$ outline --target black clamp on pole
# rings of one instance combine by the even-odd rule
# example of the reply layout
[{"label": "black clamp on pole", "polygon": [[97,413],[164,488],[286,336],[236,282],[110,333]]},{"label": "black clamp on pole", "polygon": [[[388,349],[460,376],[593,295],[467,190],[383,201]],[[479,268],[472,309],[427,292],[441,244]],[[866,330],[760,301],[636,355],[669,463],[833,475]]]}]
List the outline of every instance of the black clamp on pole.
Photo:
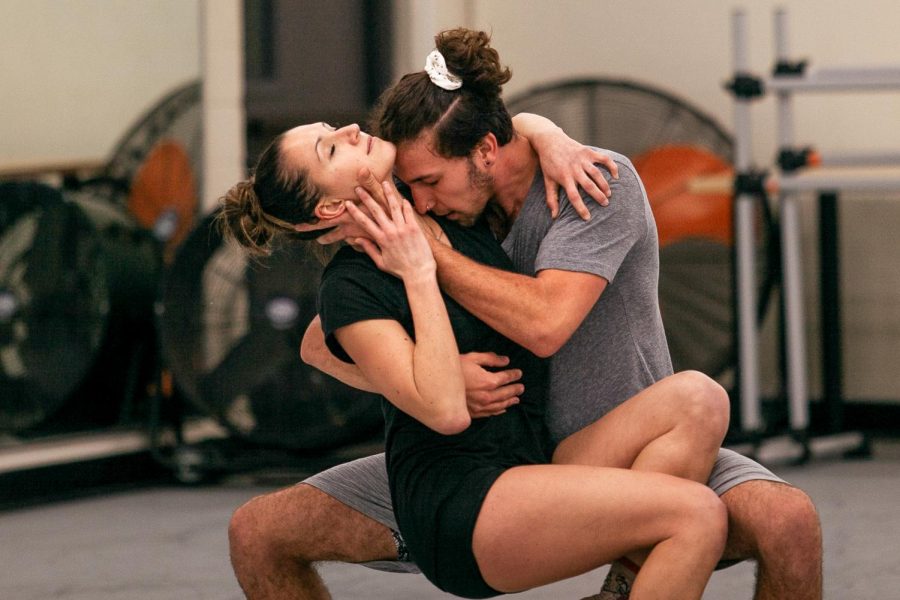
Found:
[{"label": "black clamp on pole", "polygon": [[773,69],[773,76],[798,77],[804,75],[808,62],[807,60],[803,60],[792,62],[784,60],[778,61]]},{"label": "black clamp on pole", "polygon": [[750,170],[750,171],[739,173],[735,176],[734,183],[734,196],[737,197],[741,195],[750,195],[762,198],[766,196],[765,185],[765,181],[768,175],[767,171],[763,170]]},{"label": "black clamp on pole", "polygon": [[813,150],[810,146],[803,148],[783,148],[778,152],[777,163],[783,172],[792,172],[809,165],[813,154]]},{"label": "black clamp on pole", "polygon": [[761,97],[764,93],[764,86],[761,78],[745,73],[736,73],[733,79],[725,83],[725,88],[733,93],[737,98],[746,99],[751,99]]}]

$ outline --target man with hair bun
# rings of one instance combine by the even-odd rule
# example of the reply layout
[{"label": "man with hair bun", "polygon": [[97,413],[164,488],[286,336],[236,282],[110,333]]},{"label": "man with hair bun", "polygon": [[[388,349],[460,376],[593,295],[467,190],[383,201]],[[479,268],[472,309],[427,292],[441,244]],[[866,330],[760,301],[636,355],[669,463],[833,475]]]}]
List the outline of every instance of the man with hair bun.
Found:
[{"label": "man with hair bun", "polygon": [[[586,176],[569,182],[550,215],[543,203],[546,187],[541,167],[532,159],[529,146],[517,142],[500,95],[510,76],[484,33],[460,29],[440,33],[423,71],[407,75],[383,95],[375,119],[379,135],[397,145],[396,175],[409,186],[419,213],[432,212],[467,225],[488,210],[518,273],[503,272],[477,264],[440,243],[431,243],[442,289],[489,326],[541,356],[551,356],[547,422],[555,441],[571,435],[577,445],[580,431],[629,398],[673,372],[657,305],[658,253],[655,224],[640,180],[628,158],[611,152],[620,175],[614,180],[606,170],[585,165]],[[232,553],[236,574],[250,597],[329,597],[312,564],[318,561],[383,562],[373,565],[390,570],[413,570],[393,517],[382,456],[374,456],[333,468],[294,487],[253,500],[237,511],[232,522]],[[708,484],[723,500],[729,514],[729,535],[723,559],[730,561],[750,559],[759,563],[756,598],[821,599],[821,536],[816,510],[806,495],[747,458],[722,449]],[[504,357],[472,357],[468,368],[480,372],[483,384],[468,395],[470,413],[477,417],[500,413],[516,401],[516,374],[503,371]],[[304,341],[304,359],[348,382],[360,382],[352,368],[322,354],[321,333],[313,325]],[[628,598],[631,564],[615,564],[597,599]],[[319,239],[324,243],[362,235],[352,224],[331,222],[337,228]],[[583,200],[574,183],[593,196],[607,183],[614,198],[607,208]],[[535,143],[553,130],[536,121]],[[259,583],[259,590],[283,590],[255,596],[248,588]],[[370,181],[365,188],[376,197],[381,189]]]}]

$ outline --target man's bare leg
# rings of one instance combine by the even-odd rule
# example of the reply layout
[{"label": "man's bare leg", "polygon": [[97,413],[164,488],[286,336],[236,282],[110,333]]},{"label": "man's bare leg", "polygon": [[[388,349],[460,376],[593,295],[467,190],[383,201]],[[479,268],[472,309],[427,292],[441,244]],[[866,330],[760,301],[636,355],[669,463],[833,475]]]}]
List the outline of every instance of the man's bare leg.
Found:
[{"label": "man's bare leg", "polygon": [[303,599],[316,600],[331,598],[313,563],[321,561],[361,562],[379,560],[397,560],[397,551],[390,529],[336,500],[313,486],[301,484],[279,491],[254,498],[236,510],[230,522],[229,535],[232,566],[241,587],[249,600]]},{"label": "man's bare leg", "polygon": [[803,491],[788,485],[776,482],[757,480],[740,484],[723,494],[721,498],[727,508],[729,519],[729,534],[725,554],[725,558],[748,558],[756,561],[758,566],[755,600],[769,600],[789,598],[793,600],[820,600],[822,596],[822,536],[817,512],[811,500]]}]

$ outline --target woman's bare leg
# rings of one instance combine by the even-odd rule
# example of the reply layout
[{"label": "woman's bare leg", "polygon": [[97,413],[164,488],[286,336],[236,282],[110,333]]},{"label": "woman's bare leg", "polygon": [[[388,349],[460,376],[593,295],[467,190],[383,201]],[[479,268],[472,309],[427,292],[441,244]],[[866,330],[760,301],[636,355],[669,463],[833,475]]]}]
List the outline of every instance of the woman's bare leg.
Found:
[{"label": "woman's bare leg", "polygon": [[474,534],[473,547],[483,578],[494,588],[506,592],[519,591],[584,573],[638,548],[652,548],[634,584],[631,599],[661,598],[699,599],[724,546],[727,526],[724,506],[711,490],[700,484],[661,474],[576,465],[536,465],[514,468],[503,474],[490,490],[478,518]]},{"label": "woman's bare leg", "polygon": [[668,377],[645,389],[610,412],[599,420],[562,441],[554,454],[553,462],[557,464],[578,464],[625,468],[663,473],[706,483],[728,426],[729,401],[726,391],[712,379],[696,371],[685,371]]}]

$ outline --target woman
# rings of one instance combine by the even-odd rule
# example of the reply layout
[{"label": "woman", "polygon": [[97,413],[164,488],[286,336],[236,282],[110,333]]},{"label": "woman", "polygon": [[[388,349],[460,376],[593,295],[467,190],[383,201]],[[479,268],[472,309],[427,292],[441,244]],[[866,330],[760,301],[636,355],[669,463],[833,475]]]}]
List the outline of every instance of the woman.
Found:
[{"label": "woman", "polygon": [[[480,261],[499,268],[510,268],[508,259],[481,221],[469,229],[444,219],[419,218],[389,185],[385,185],[386,211],[355,186],[361,167],[384,179],[392,170],[395,148],[352,127],[335,130],[321,123],[298,127],[284,134],[264,153],[252,179],[235,186],[227,196],[221,217],[243,245],[259,252],[276,232],[308,232],[352,219],[366,232],[353,242],[364,254],[344,247],[326,269],[320,290],[320,312],[331,349],[356,363],[365,379],[386,398],[386,446],[394,509],[412,555],[428,578],[442,589],[465,597],[484,597],[521,590],[582,573],[624,555],[648,549],[631,598],[699,598],[725,543],[725,512],[719,500],[706,487],[671,474],[705,481],[727,424],[727,404],[713,406],[702,426],[689,428],[695,446],[683,454],[673,452],[672,435],[683,435],[685,415],[644,412],[638,428],[635,417],[665,391],[664,380],[578,434],[579,440],[556,455],[570,464],[549,464],[554,454],[543,427],[540,365],[533,356],[496,334],[440,292],[426,234]],[[525,387],[519,403],[500,415],[472,420],[466,408],[465,385],[458,354],[487,347],[523,370]],[[636,432],[627,451],[631,467],[666,471],[672,475],[612,468],[598,463],[585,436],[604,434],[604,421],[626,430],[630,420]],[[370,215],[356,207],[360,198]]]}]

